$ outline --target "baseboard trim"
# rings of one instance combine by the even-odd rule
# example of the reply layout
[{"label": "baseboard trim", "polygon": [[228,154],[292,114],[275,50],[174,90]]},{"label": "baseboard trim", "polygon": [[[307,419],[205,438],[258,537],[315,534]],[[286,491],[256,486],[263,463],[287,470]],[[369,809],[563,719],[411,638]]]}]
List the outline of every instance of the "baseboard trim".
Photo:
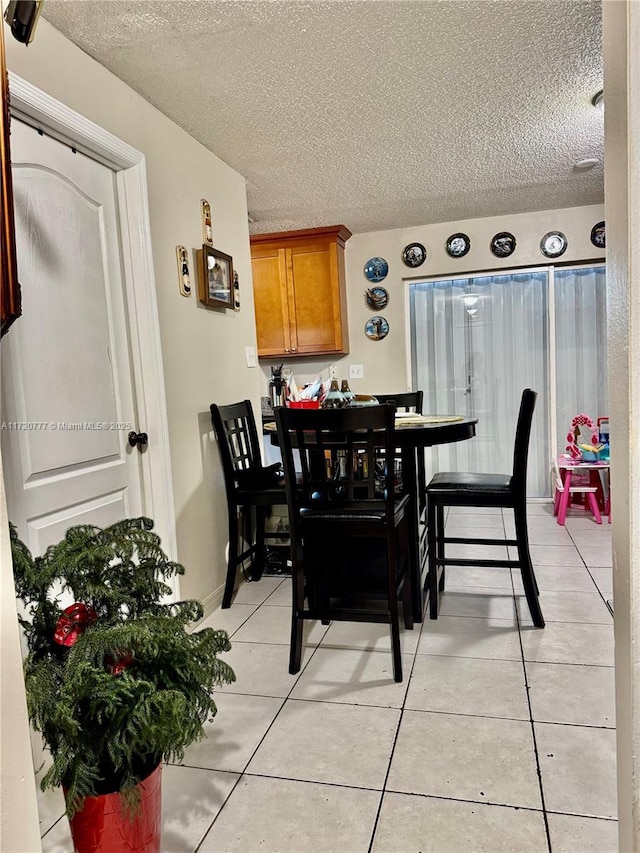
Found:
[{"label": "baseboard trim", "polygon": [[224,583],[203,599],[201,602],[203,608],[204,614],[203,618],[205,619],[209,616],[221,605],[224,592]]}]

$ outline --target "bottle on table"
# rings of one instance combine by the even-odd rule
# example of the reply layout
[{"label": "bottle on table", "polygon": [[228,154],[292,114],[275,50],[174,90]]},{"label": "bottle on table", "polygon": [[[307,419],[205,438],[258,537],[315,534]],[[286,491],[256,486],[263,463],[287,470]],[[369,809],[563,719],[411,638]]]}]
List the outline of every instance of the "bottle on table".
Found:
[{"label": "bottle on table", "polygon": [[351,405],[355,395],[351,390],[347,379],[343,379],[341,384],[341,388],[340,390],[344,397],[346,407]]},{"label": "bottle on table", "polygon": [[331,381],[330,387],[328,392],[321,404],[321,408],[326,409],[343,408],[345,405],[345,398],[338,386],[337,378],[333,377]]}]

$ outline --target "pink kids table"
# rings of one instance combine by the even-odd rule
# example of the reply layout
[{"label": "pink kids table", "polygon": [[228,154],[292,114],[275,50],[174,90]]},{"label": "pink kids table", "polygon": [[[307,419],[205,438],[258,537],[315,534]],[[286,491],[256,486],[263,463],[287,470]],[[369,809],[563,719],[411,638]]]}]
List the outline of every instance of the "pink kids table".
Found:
[{"label": "pink kids table", "polygon": [[[571,504],[571,496],[578,493],[584,494],[585,502],[585,508],[590,508],[598,525],[602,523],[599,503],[603,505],[609,521],[611,521],[610,504],[610,497],[605,502],[602,478],[603,472],[609,473],[609,462],[602,461],[592,462],[576,461],[570,457],[560,456],[554,459],[554,467],[556,475],[554,507],[554,511],[559,525],[564,525],[568,508]],[[589,473],[589,483],[585,484],[578,481],[573,477],[574,473]]]}]

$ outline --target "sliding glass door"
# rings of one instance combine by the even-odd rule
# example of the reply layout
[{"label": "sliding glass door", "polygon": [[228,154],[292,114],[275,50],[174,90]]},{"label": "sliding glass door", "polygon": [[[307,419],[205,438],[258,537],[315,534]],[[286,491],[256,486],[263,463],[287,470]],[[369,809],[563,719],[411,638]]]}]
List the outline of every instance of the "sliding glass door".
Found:
[{"label": "sliding glass door", "polygon": [[604,266],[599,267],[556,269],[554,279],[555,332],[556,420],[556,439],[558,449],[563,450],[566,444],[566,436],[575,415],[585,413],[595,420],[600,416],[608,416],[608,404],[606,316],[606,275]]},{"label": "sliding glass door", "polygon": [[424,412],[436,414],[456,413],[478,418],[477,437],[472,441],[438,447],[429,452],[427,463],[431,470],[457,470],[509,472],[512,468],[514,433],[522,390],[528,386],[539,392],[530,448],[528,493],[531,497],[548,495],[549,463],[548,360],[548,273],[546,269],[496,275],[486,275],[413,283],[409,287],[410,299],[412,385],[424,391]]},{"label": "sliding glass door", "polygon": [[604,265],[593,267],[547,267],[498,275],[481,275],[410,283],[409,298],[412,387],[424,391],[424,412],[434,414],[463,414],[478,418],[477,437],[472,441],[435,448],[426,455],[430,471],[456,470],[510,472],[512,465],[513,442],[521,391],[528,386],[538,392],[530,449],[528,493],[531,498],[551,495],[550,456],[563,452],[572,418],[582,411],[594,419],[608,413],[606,350],[606,290]]}]

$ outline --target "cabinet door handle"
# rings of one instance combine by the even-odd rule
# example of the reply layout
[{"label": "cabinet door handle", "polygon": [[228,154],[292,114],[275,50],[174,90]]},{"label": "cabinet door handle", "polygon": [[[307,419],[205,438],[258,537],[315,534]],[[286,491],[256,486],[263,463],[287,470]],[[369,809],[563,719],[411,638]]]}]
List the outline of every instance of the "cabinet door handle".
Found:
[{"label": "cabinet door handle", "polygon": [[291,350],[291,352],[296,352],[297,350],[297,348],[296,347],[292,347]]},{"label": "cabinet door handle", "polygon": [[283,350],[287,353],[291,351],[290,350],[289,348],[285,348],[285,350]]}]

